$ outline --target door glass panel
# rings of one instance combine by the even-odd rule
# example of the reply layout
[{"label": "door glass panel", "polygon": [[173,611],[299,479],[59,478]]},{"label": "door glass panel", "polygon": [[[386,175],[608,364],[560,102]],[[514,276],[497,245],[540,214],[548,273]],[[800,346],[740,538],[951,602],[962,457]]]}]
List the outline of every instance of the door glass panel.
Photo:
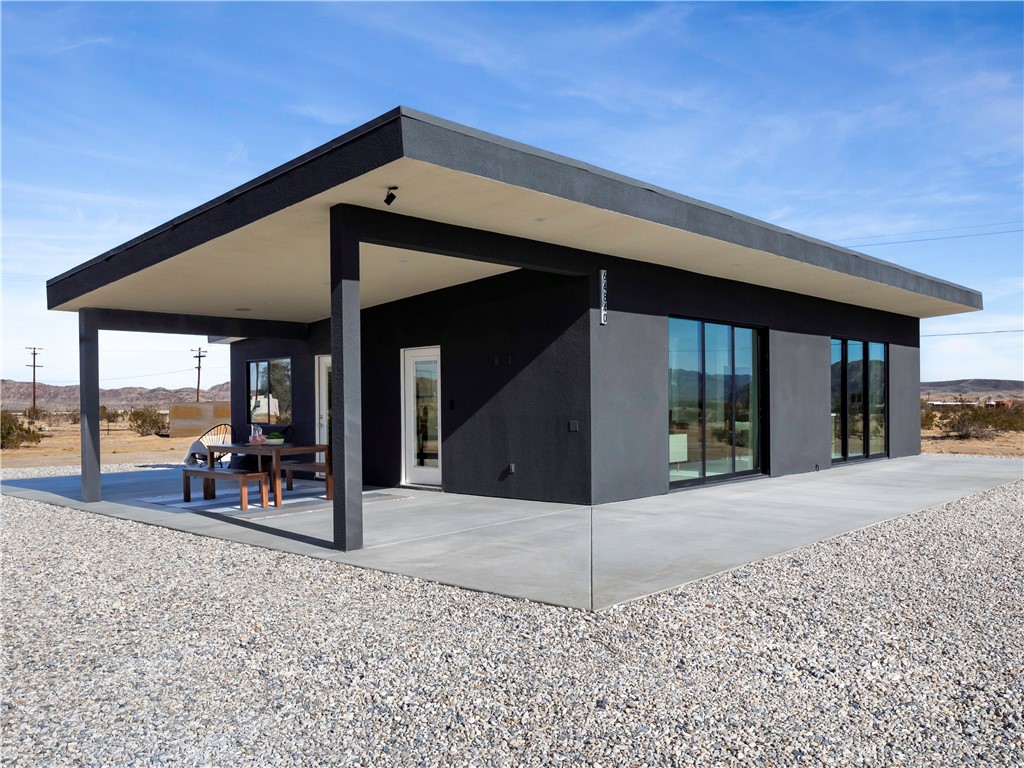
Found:
[{"label": "door glass panel", "polygon": [[290,424],[292,420],[291,365],[291,358],[277,358],[269,360],[250,361],[248,365],[248,394],[249,422],[260,424]]},{"label": "door glass panel", "polygon": [[319,375],[318,430],[318,442],[329,443],[333,434],[332,415],[332,392],[333,388],[332,371],[332,362],[330,356],[322,356],[318,358]]},{"label": "door glass panel", "polygon": [[434,359],[414,361],[415,413],[414,419],[415,431],[414,465],[418,467],[428,467],[435,468],[439,466],[438,402],[438,361]]},{"label": "door glass panel", "polygon": [[731,330],[729,326],[707,323],[705,327],[705,404],[706,476],[727,474],[733,472],[731,419],[732,413],[732,399]]},{"label": "door glass panel", "polygon": [[847,341],[847,375],[846,379],[847,389],[847,458],[862,457],[865,452],[864,438],[865,434],[864,385],[864,343],[860,341]]},{"label": "door glass panel", "polygon": [[868,343],[869,353],[868,394],[869,402],[869,451],[871,455],[883,454],[886,450],[886,403],[885,380],[885,345],[881,343]]},{"label": "door glass panel", "polygon": [[702,477],[702,418],[700,396],[700,369],[701,365],[700,334],[700,322],[671,318],[669,322],[669,480],[673,482]]},{"label": "door glass panel", "polygon": [[842,388],[844,377],[844,370],[842,362],[843,352],[843,340],[831,339],[831,411],[832,433],[832,459],[840,459],[844,458],[844,438],[842,422],[843,404]]},{"label": "door glass panel", "polygon": [[758,379],[756,337],[752,329],[736,327],[734,331],[735,361],[735,373],[733,383],[735,394],[735,417],[734,430],[735,452],[735,472],[742,472],[759,468],[758,395]]}]

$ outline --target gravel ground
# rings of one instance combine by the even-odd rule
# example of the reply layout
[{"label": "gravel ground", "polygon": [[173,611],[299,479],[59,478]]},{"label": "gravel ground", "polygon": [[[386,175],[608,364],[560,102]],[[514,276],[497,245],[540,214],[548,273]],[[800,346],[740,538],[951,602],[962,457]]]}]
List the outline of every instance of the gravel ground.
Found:
[{"label": "gravel ground", "polygon": [[1024,483],[1018,482],[593,615],[518,601],[15,499],[3,498],[3,765],[206,766],[641,766],[652,765],[835,766],[1024,766]]}]

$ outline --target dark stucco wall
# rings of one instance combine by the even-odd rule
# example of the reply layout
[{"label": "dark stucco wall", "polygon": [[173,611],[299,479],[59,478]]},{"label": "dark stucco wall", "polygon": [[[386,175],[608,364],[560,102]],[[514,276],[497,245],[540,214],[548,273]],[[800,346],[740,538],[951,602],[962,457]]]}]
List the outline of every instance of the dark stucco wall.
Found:
[{"label": "dark stucco wall", "polygon": [[918,319],[910,317],[758,286],[627,260],[607,258],[601,260],[609,272],[609,305],[612,310],[664,316],[673,315],[800,333],[890,342],[911,346],[918,346]]},{"label": "dark stucco wall", "polygon": [[610,311],[607,325],[600,325],[598,310],[591,313],[591,397],[594,432],[592,452],[593,474],[593,504],[603,503],[668,492],[668,452],[667,421],[668,387],[668,324],[666,318],[652,315]]},{"label": "dark stucco wall", "polygon": [[[774,476],[830,467],[830,404],[828,344],[830,336],[886,342],[890,345],[890,445],[893,456],[917,452],[918,321],[913,318],[661,267],[548,246],[532,251],[528,241],[501,242],[502,260],[529,262],[553,272],[525,269],[364,310],[362,316],[363,468],[366,483],[393,486],[401,481],[401,414],[400,349],[440,344],[442,360],[443,489],[450,492],[581,503],[599,503],[667,492],[667,317],[678,316],[756,327],[767,344],[770,363],[766,381],[768,443],[764,465]],[[245,360],[290,353],[293,359],[297,439],[313,439],[315,355],[330,353],[329,327],[325,322],[313,326],[313,337],[306,341],[247,341],[233,345],[234,423],[241,436],[245,426]],[[598,276],[601,268],[609,270],[609,324],[600,326]],[[451,240],[464,251],[487,247],[487,237],[457,228]],[[418,241],[414,224],[391,236]],[[429,234],[444,238],[443,225],[432,224]]]},{"label": "dark stucco wall", "polygon": [[[668,491],[667,402],[667,317],[678,316],[764,328],[769,358],[766,424],[769,436],[766,467],[775,476],[831,467],[829,338],[833,336],[888,342],[903,349],[913,349],[918,339],[917,319],[675,270],[611,258],[595,257],[594,286],[599,267],[608,269],[609,323],[600,327],[596,309],[591,320],[594,503],[658,494]],[[908,441],[909,423],[895,422],[890,428]],[[895,369],[907,364],[906,354],[892,364]],[[599,306],[597,288],[592,290],[592,306]]]},{"label": "dark stucco wall", "polygon": [[[369,484],[393,485],[401,481],[400,349],[441,345],[442,433],[442,478],[444,491],[526,499],[590,503],[590,439],[588,289],[587,279],[526,271],[515,272],[365,310],[362,317],[363,336],[364,476]],[[577,422],[578,431],[569,431],[572,421]]]},{"label": "dark stucco wall", "polygon": [[918,455],[921,451],[920,428],[920,349],[891,343],[889,347],[889,445],[890,457]]},{"label": "dark stucco wall", "polygon": [[768,335],[769,353],[769,441],[770,473],[775,476],[827,469],[831,467],[831,406],[830,337],[771,330]]},{"label": "dark stucco wall", "polygon": [[[401,483],[401,349],[440,345],[442,364],[442,476],[444,491],[504,497],[579,503],[590,503],[590,393],[588,279],[521,270],[362,311],[363,471],[366,484],[392,486]],[[233,422],[238,436],[246,435],[246,360],[270,356],[292,356],[296,440],[315,439],[315,355],[330,353],[329,325],[325,322],[315,325],[310,341],[249,340],[232,344]]]}]

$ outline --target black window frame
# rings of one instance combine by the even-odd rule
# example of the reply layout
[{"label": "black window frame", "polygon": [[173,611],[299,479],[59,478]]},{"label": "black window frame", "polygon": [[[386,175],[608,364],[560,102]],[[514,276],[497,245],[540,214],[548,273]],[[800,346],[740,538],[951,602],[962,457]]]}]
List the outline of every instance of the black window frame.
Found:
[{"label": "black window frame", "polygon": [[[831,464],[836,465],[854,463],[881,458],[888,458],[890,446],[890,364],[889,343],[871,339],[860,339],[836,336],[830,336],[830,369],[832,364],[831,359],[831,343],[836,341],[841,342],[840,401],[840,430],[842,437],[842,457],[832,457]],[[850,457],[849,452],[849,434],[848,347],[849,343],[862,344],[862,374],[861,399],[864,418],[863,442],[862,453]],[[872,454],[870,448],[871,415],[870,410],[870,344],[881,344],[884,351],[883,381],[885,438],[883,451]],[[830,435],[830,447],[833,443],[834,436]]]},{"label": "black window frame", "polygon": [[[672,314],[667,316],[667,322],[674,320],[684,320],[699,323],[699,339],[700,361],[698,400],[701,419],[701,477],[669,481],[670,490],[731,481],[738,479],[763,475],[769,473],[768,382],[768,328],[742,323],[734,323],[729,321]],[[730,358],[729,365],[734,380],[736,368],[735,328],[751,330],[756,351],[753,365],[758,381],[758,400],[756,407],[758,422],[757,451],[758,465],[752,469],[736,472],[735,431],[736,387],[730,386],[730,410],[733,436],[731,461],[733,472],[707,477],[707,423],[704,379],[706,370],[706,327],[709,323],[729,327]]]},{"label": "black window frame", "polygon": [[[276,427],[290,425],[294,419],[294,374],[293,361],[291,356],[280,355],[271,357],[260,357],[246,360],[246,393],[247,423],[262,427]],[[284,360],[288,362],[288,393],[289,397],[287,414],[288,420],[271,421],[268,412],[268,420],[260,421],[253,418],[255,409],[252,403],[252,377],[253,365],[263,364],[267,365],[267,391],[268,403],[274,392],[272,385],[273,379],[270,374],[270,367],[273,362]]]}]

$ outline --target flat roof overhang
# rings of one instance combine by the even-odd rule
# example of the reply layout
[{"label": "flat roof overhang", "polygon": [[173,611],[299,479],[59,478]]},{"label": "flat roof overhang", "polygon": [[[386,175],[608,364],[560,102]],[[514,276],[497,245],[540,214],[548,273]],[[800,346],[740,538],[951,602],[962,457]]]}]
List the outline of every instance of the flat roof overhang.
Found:
[{"label": "flat roof overhang", "polygon": [[[68,311],[102,308],[221,317],[243,317],[236,310],[248,307],[245,318],[310,323],[330,316],[330,208],[347,204],[629,259],[921,318],[932,317],[982,309],[981,293],[597,168],[400,107],[214,200],[47,282],[49,308]],[[482,260],[471,260],[371,243],[361,246],[361,305],[366,307],[493,275],[516,267]],[[397,199],[390,209],[383,203],[387,188],[397,186]]]}]

